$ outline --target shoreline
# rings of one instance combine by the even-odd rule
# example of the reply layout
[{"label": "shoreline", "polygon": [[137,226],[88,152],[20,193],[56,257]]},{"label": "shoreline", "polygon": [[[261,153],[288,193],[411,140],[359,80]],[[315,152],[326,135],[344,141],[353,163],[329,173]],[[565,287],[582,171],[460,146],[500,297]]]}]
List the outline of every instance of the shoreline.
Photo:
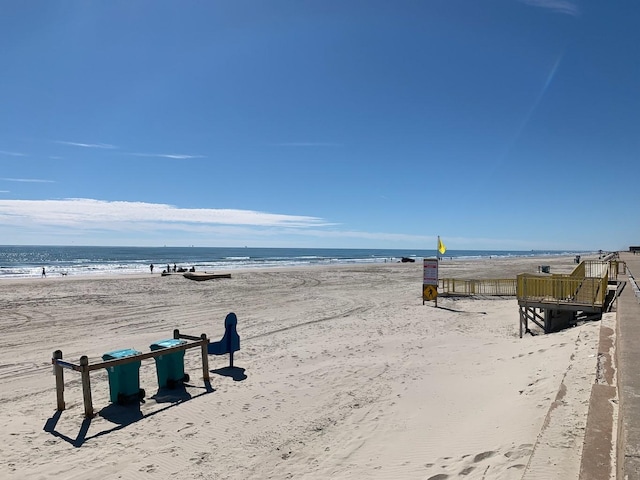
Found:
[{"label": "shoreline", "polygon": [[[542,264],[561,267],[564,274],[569,269],[565,266],[574,259],[575,255],[571,254],[563,255],[553,255],[497,257],[492,258],[482,257],[452,257],[442,256],[440,266],[441,271],[447,271],[449,266],[467,265],[471,271],[476,271],[471,267],[479,262],[491,262],[495,265],[509,265],[509,274],[515,271],[512,267],[514,262],[521,263],[524,271],[515,273],[533,273],[530,267]],[[258,266],[221,269],[212,269],[196,270],[197,272],[242,274],[254,271],[291,271],[303,269],[348,268],[360,267],[364,268],[371,267],[389,266],[401,264],[408,268],[412,265],[422,267],[422,256],[414,262],[403,264],[399,261],[389,262],[363,262],[295,265],[277,266]],[[0,276],[0,285],[5,284],[36,281],[104,280],[145,278],[161,276],[162,270],[152,273],[148,272],[98,273],[89,273],[65,275],[53,272],[44,277],[39,274],[27,277],[19,276],[14,277]],[[581,259],[598,259],[598,253],[581,254]],[[495,276],[487,278],[500,278]]]}]

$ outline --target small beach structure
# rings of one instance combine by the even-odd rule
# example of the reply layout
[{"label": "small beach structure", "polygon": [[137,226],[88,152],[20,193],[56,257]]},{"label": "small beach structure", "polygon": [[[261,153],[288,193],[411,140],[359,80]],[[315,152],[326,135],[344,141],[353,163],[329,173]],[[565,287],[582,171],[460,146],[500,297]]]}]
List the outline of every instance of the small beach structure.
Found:
[{"label": "small beach structure", "polygon": [[[66,409],[64,397],[64,369],[80,372],[83,392],[84,414],[86,418],[91,418],[95,415],[91,391],[90,372],[98,370],[107,369],[117,374],[110,378],[111,401],[118,401],[123,386],[127,395],[131,397],[138,395],[140,401],[144,395],[144,390],[139,388],[138,373],[140,362],[146,359],[169,355],[193,348],[200,348],[202,359],[202,369],[204,382],[208,387],[210,379],[208,361],[208,351],[209,340],[204,333],[200,337],[182,334],[176,329],[172,338],[186,342],[176,342],[170,346],[144,353],[129,349],[106,354],[102,362],[90,363],[86,355],[80,357],[78,364],[63,359],[62,350],[53,351],[52,361],[56,385],[57,407],[58,412]],[[116,373],[116,366],[120,371]],[[130,369],[133,363],[134,369]],[[130,392],[126,389],[134,389]]]},{"label": "small beach structure", "polygon": [[624,263],[611,257],[610,261],[587,260],[580,263],[571,274],[553,274],[549,275],[524,273],[517,276],[517,295],[520,319],[520,338],[525,333],[530,332],[529,326],[530,321],[541,328],[547,333],[566,327],[576,320],[578,314],[601,315],[620,290],[624,284],[616,281],[618,275],[626,270]]},{"label": "small beach structure", "polygon": [[151,351],[144,353],[131,349],[124,349],[104,354],[102,362],[90,363],[87,356],[81,356],[78,364],[64,360],[61,350],[53,351],[52,361],[56,385],[57,411],[63,411],[66,407],[64,396],[64,369],[80,372],[81,377],[84,405],[84,416],[90,419],[95,415],[91,391],[90,372],[106,368],[109,372],[110,400],[114,403],[131,403],[144,400],[145,392],[139,385],[139,370],[142,361],[151,358],[155,358],[158,383],[159,388],[174,388],[177,384],[189,381],[189,375],[184,373],[184,358],[185,350],[198,347],[201,351],[203,380],[206,388],[210,390],[210,377],[208,355],[222,355],[229,354],[230,358],[229,368],[233,368],[233,353],[240,350],[240,338],[237,332],[237,315],[231,311],[225,318],[225,333],[219,342],[210,342],[205,333],[198,336],[183,334],[176,328],[173,332],[173,338],[158,341],[150,345]]},{"label": "small beach structure", "polygon": [[188,279],[198,281],[204,281],[213,279],[228,278],[232,278],[230,273],[223,274],[219,274],[203,272],[187,272],[182,275]]},{"label": "small beach structure", "polygon": [[227,278],[231,278],[231,273],[224,273],[202,272],[196,271],[174,272],[169,272],[163,271],[160,276],[182,276],[188,279],[198,281],[203,281],[215,279]]}]

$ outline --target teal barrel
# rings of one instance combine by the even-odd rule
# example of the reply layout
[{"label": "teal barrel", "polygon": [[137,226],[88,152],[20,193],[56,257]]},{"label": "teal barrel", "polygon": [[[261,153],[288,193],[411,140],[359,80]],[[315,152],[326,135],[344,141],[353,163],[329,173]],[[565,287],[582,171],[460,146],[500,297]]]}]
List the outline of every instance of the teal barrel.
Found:
[{"label": "teal barrel", "polygon": [[[139,370],[141,365],[141,361],[132,361],[134,362],[108,367],[107,370],[109,379],[110,395],[111,402],[116,403],[126,403],[134,399],[140,399],[144,398],[144,391],[140,389],[139,376]],[[104,361],[120,359],[142,353],[132,349],[122,349],[106,353],[101,357]]]},{"label": "teal barrel", "polygon": [[[174,388],[179,382],[188,381],[189,377],[184,373],[184,361],[185,349],[179,351],[155,357],[158,386],[161,388]],[[166,339],[154,343],[150,345],[150,349],[154,351],[177,346],[186,343],[186,340],[176,339]]]}]

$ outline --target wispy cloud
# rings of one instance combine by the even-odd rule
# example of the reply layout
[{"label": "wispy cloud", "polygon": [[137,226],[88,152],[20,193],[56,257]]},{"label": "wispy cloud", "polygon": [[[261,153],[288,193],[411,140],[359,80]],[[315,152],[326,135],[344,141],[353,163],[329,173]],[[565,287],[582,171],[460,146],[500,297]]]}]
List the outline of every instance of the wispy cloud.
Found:
[{"label": "wispy cloud", "polygon": [[547,9],[555,11],[559,13],[575,16],[579,15],[580,11],[578,6],[575,1],[567,0],[518,0],[522,3],[533,6]]},{"label": "wispy cloud", "polygon": [[11,191],[7,190],[0,190],[0,193],[8,193]]},{"label": "wispy cloud", "polygon": [[52,180],[38,179],[16,178],[0,178],[1,181],[15,182],[32,183],[54,183],[56,182]]},{"label": "wispy cloud", "polygon": [[207,158],[202,155],[176,154],[169,154],[147,153],[140,153],[128,152],[127,155],[142,157],[146,157],[163,158],[183,160],[184,159],[190,159]]},{"label": "wispy cloud", "polygon": [[45,200],[0,200],[0,223],[6,224],[15,221],[40,225],[50,225],[65,226],[80,229],[100,229],[121,231],[141,223],[159,226],[178,225],[241,225],[265,227],[303,228],[330,225],[325,220],[316,217],[279,214],[247,210],[225,209],[185,209],[165,204],[119,201],[104,201],[81,198],[77,199]]},{"label": "wispy cloud", "polygon": [[[68,244],[121,245],[175,245],[196,244],[213,246],[246,245],[308,247],[320,246],[342,248],[346,245],[356,245],[360,248],[419,248],[435,248],[437,236],[391,232],[372,232],[352,230],[318,217],[270,213],[251,210],[223,209],[187,209],[167,204],[121,201],[106,201],[82,198],[51,200],[0,200],[0,237],[15,244],[30,244],[37,238],[46,238],[54,244]],[[447,236],[445,240],[449,248],[463,248],[459,245],[471,245],[477,249],[513,249],[519,247],[518,241],[503,239],[466,238]],[[530,243],[524,242],[521,250],[531,249]]]},{"label": "wispy cloud", "polygon": [[339,147],[343,145],[335,143],[319,142],[286,142],[284,143],[278,143],[272,144],[272,146],[281,147]]},{"label": "wispy cloud", "polygon": [[96,144],[82,143],[78,142],[60,141],[55,141],[55,143],[65,145],[80,147],[87,148],[110,149],[117,149],[118,147],[113,145],[101,143]]},{"label": "wispy cloud", "polygon": [[120,201],[105,201],[82,198],[52,200],[0,200],[0,234],[6,236],[11,235],[27,243],[33,235],[44,235],[48,238],[57,238],[56,242],[77,242],[79,238],[91,244],[164,244],[180,242],[223,245],[255,243],[277,247],[322,244],[339,246],[356,240],[360,244],[380,244],[392,246],[399,243],[420,245],[435,244],[435,237],[384,232],[369,232],[342,230],[339,225],[315,216],[290,215],[249,210],[227,209],[186,209],[166,204]]},{"label": "wispy cloud", "polygon": [[27,156],[28,155],[24,153],[8,151],[0,150],[0,155],[12,156],[21,157]]}]

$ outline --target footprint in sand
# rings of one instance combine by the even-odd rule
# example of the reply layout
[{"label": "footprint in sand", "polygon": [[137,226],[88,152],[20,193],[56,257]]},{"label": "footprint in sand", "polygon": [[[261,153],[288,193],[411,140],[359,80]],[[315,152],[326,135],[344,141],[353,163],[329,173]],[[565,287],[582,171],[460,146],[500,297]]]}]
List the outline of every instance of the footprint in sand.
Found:
[{"label": "footprint in sand", "polygon": [[511,459],[509,460],[514,460],[530,456],[532,453],[532,444],[521,444],[517,450],[507,451],[509,452],[503,453],[505,457]]},{"label": "footprint in sand", "polygon": [[476,455],[473,460],[474,464],[482,461],[495,455],[496,451],[487,451]]},{"label": "footprint in sand", "polygon": [[427,480],[445,480],[449,478],[449,475],[445,474],[438,474],[428,478]]}]

